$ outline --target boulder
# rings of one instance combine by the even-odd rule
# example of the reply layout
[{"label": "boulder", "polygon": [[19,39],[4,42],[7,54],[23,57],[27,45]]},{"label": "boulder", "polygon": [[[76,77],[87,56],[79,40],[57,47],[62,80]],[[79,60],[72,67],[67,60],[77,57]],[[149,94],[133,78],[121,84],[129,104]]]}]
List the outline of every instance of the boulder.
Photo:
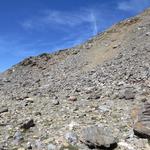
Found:
[{"label": "boulder", "polygon": [[133,109],[131,114],[134,122],[133,128],[134,132],[134,134],[138,136],[139,137],[143,138],[147,138],[150,139],[150,103],[147,102],[142,105],[144,106],[138,107],[137,107]]},{"label": "boulder", "polygon": [[91,126],[89,127],[88,127],[82,130],[81,135],[81,139],[80,137],[81,142],[88,146],[88,147],[92,149],[96,148],[101,149],[113,149],[117,147],[117,143],[116,139],[112,136],[109,130],[104,128],[105,127]]}]

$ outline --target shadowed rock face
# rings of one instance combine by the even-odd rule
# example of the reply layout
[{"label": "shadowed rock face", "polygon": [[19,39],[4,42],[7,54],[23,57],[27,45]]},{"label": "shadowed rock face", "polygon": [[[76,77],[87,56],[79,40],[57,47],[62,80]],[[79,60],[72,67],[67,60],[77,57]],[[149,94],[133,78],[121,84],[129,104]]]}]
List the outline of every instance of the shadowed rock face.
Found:
[{"label": "shadowed rock face", "polygon": [[[27,149],[32,146],[32,149],[51,149],[55,148],[59,150],[67,148],[70,149],[89,150],[90,148],[105,149],[114,148],[117,150],[129,149],[133,150],[150,149],[147,139],[149,136],[149,112],[150,108],[148,103],[150,99],[150,11],[149,9],[139,15],[116,24],[106,31],[92,38],[86,42],[73,48],[62,50],[53,54],[47,54],[45,53],[35,57],[30,57],[19,63],[14,66],[0,75],[0,148],[7,149]],[[99,127],[101,125],[111,130],[112,135],[107,132],[93,126]],[[133,111],[134,127],[132,128],[131,110],[138,105],[140,106]],[[14,141],[15,133],[18,133],[22,140]],[[80,143],[81,130],[86,129],[83,138]],[[114,142],[114,137],[118,137],[118,143]],[[139,136],[134,136],[134,133]],[[145,139],[138,137],[145,137]],[[87,127],[92,126],[92,128]]]},{"label": "shadowed rock face", "polygon": [[134,131],[135,135],[140,136],[138,137],[146,138],[150,139],[150,103],[146,103],[140,108],[136,108],[133,113],[135,113],[134,116],[135,116],[134,119],[135,123],[134,124]]}]

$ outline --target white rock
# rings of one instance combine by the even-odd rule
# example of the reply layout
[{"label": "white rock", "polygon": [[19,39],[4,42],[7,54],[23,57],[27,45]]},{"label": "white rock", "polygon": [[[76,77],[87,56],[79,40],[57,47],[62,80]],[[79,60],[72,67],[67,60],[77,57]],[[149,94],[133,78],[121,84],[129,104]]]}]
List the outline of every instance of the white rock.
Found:
[{"label": "white rock", "polygon": [[57,149],[56,145],[50,144],[48,146],[48,150],[57,150]]},{"label": "white rock", "polygon": [[76,144],[78,140],[78,138],[76,134],[77,133],[72,132],[68,132],[67,134],[66,132],[65,138],[67,141],[68,142],[72,144]]},{"label": "white rock", "polygon": [[77,123],[73,121],[68,125],[69,129],[69,130],[73,130],[74,128],[78,126],[78,123]]},{"label": "white rock", "polygon": [[120,148],[124,148],[126,150],[136,150],[134,147],[127,143],[122,141],[123,142],[119,142],[118,145]]},{"label": "white rock", "polygon": [[148,32],[147,31],[146,36],[150,36],[150,32]]}]

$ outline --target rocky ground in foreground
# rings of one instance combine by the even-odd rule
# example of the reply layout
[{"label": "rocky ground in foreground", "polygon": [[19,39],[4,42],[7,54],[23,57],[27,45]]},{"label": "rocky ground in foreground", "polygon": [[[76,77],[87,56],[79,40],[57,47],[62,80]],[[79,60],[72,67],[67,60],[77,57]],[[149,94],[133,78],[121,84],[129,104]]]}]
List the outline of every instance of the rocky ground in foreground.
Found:
[{"label": "rocky ground in foreground", "polygon": [[73,48],[60,51],[54,54],[43,54],[39,56],[28,58],[16,65],[0,75],[0,150],[26,150],[30,149],[35,150],[87,150],[91,149],[114,150],[149,150],[150,146],[149,142],[150,138],[150,10],[147,10],[139,15],[121,22],[115,25],[105,32],[96,36],[82,45]]}]

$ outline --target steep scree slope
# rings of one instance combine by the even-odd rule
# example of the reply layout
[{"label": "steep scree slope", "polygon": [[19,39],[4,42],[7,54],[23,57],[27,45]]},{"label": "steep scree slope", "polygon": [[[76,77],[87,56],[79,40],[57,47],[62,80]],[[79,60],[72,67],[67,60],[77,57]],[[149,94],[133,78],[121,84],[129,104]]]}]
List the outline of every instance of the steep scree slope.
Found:
[{"label": "steep scree slope", "polygon": [[[32,57],[28,58],[6,71],[0,75],[0,145],[0,149],[27,149],[31,148],[36,150],[41,149],[65,149],[64,147],[68,147],[71,149],[81,149],[85,150],[91,148],[86,146],[87,141],[82,143],[80,139],[82,129],[88,126],[93,125],[103,126],[103,128],[110,128],[110,131],[106,131],[108,136],[111,130],[113,136],[118,139],[116,149],[121,150],[133,150],[150,149],[147,139],[139,138],[133,134],[133,121],[130,114],[131,110],[137,106],[150,101],[150,10],[146,10],[141,14],[137,16],[118,23],[106,31],[94,37],[83,44],[70,49],[63,50],[52,54],[42,54],[36,57]],[[94,148],[105,148],[106,144],[99,142],[103,145],[92,144],[97,146]]]}]

